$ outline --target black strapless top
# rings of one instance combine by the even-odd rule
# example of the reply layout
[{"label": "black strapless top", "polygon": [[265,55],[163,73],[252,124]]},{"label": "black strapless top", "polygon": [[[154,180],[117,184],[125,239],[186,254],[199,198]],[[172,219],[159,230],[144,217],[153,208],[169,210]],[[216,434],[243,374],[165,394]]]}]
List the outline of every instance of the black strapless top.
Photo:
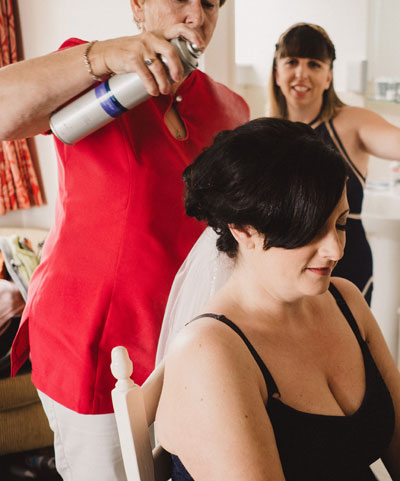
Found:
[{"label": "black strapless top", "polygon": [[[198,317],[212,317],[229,326],[242,338],[262,371],[268,391],[268,399],[266,408],[272,424],[286,481],[362,481],[377,480],[368,466],[383,455],[389,444],[394,430],[394,408],[390,394],[372,357],[367,344],[362,338],[357,324],[350,310],[338,290],[331,284],[329,289],[358,340],[362,353],[365,367],[366,389],[362,403],[356,412],[348,416],[339,416],[312,414],[296,410],[281,401],[278,388],[270,372],[252,345],[240,329],[231,321],[222,315],[204,314]],[[177,456],[172,455],[173,467],[172,481],[192,481],[193,479],[182,464]]]}]

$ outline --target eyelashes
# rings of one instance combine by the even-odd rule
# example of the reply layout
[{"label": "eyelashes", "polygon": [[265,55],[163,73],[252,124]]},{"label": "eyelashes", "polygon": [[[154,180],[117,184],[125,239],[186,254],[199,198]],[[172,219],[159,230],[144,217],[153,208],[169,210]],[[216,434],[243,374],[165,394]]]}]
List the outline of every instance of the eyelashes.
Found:
[{"label": "eyelashes", "polygon": [[342,231],[347,231],[348,229],[348,225],[347,223],[345,224],[336,224],[336,226],[337,230]]}]

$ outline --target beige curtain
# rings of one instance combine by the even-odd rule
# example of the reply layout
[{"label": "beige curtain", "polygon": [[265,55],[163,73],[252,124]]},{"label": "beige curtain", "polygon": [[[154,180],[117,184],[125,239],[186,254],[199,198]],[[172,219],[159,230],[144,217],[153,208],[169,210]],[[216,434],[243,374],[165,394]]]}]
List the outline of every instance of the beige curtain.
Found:
[{"label": "beige curtain", "polygon": [[[1,188],[0,197],[0,215],[4,215],[9,211],[20,209],[26,209],[30,207],[42,205],[43,202],[37,177],[33,164],[27,141],[24,139],[15,141],[6,141],[0,142],[0,184]],[[17,61],[17,48],[13,4],[12,0],[0,0],[0,67],[8,65]]]}]

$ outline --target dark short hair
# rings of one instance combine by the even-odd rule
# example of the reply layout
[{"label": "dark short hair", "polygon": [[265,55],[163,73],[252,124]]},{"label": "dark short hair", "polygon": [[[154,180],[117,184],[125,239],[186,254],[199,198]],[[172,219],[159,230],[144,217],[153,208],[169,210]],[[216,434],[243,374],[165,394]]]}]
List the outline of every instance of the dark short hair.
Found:
[{"label": "dark short hair", "polygon": [[218,233],[217,248],[234,258],[237,252],[237,243],[230,231],[228,225],[239,227],[251,226],[264,237],[264,248],[277,247],[291,249],[306,245],[316,236],[340,200],[347,177],[346,167],[341,155],[332,148],[325,145],[312,128],[303,123],[274,118],[260,118],[249,122],[233,130],[223,131],[217,135],[212,145],[204,150],[184,172],[183,177],[186,186],[185,207],[188,215],[204,221]]}]

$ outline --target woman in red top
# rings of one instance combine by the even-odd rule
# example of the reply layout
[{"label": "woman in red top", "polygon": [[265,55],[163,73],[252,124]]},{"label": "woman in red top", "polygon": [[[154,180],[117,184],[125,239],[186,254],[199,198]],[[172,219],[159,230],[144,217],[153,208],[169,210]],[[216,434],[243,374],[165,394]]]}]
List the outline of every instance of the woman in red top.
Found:
[{"label": "woman in red top", "polygon": [[[88,44],[78,39],[69,39],[57,53],[20,63],[0,72],[0,82],[7,116],[0,126],[0,137],[9,139],[36,135],[49,129],[49,116],[54,110],[93,84],[94,80],[115,73],[136,71],[153,97],[100,130],[71,146],[56,142],[59,166],[59,192],[54,225],[47,240],[41,263],[31,281],[28,301],[12,353],[13,373],[31,356],[33,381],[39,392],[55,436],[57,468],[65,480],[97,480],[124,479],[112,410],[110,392],[114,384],[109,368],[111,348],[119,344],[125,344],[135,362],[136,382],[142,383],[154,367],[155,352],[165,304],[174,275],[203,229],[200,223],[186,217],[183,207],[181,173],[218,131],[233,128],[248,119],[248,107],[242,99],[198,70],[185,79],[178,56],[167,40],[181,35],[204,51],[209,42],[217,22],[220,0],[130,0],[134,15],[143,32],[135,36],[96,42],[87,50]],[[170,83],[158,55],[165,56],[174,84]],[[25,87],[22,92],[17,80],[24,77]],[[88,65],[82,60],[87,51]]]}]

